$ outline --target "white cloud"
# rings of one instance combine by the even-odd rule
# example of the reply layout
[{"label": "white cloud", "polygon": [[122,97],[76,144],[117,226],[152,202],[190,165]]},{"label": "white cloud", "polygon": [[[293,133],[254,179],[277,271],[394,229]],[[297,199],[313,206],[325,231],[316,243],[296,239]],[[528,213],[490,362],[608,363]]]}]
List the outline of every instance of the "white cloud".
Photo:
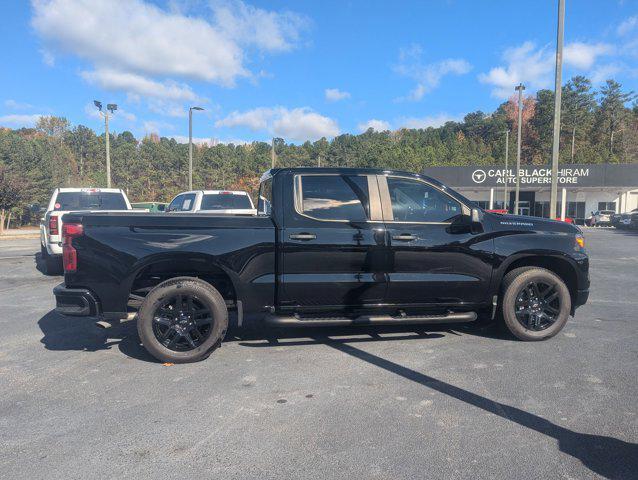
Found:
[{"label": "white cloud", "polygon": [[506,49],[502,57],[507,65],[493,68],[487,73],[479,73],[479,81],[493,86],[492,95],[498,98],[507,99],[513,94],[515,85],[522,82],[529,88],[534,89],[548,88],[551,84],[550,74],[553,70],[555,60],[547,48],[536,49],[535,44],[528,41],[517,47]]},{"label": "white cloud", "polygon": [[371,119],[363,123],[359,123],[357,127],[360,132],[365,132],[371,128],[375,131],[380,132],[384,131],[391,130],[391,127],[389,122],[377,119]]},{"label": "white cloud", "polygon": [[23,127],[34,127],[38,120],[44,115],[40,114],[10,114],[8,115],[0,116],[0,126]]},{"label": "white cloud", "polygon": [[613,53],[614,49],[611,45],[602,43],[590,44],[579,42],[574,42],[565,46],[564,51],[564,60],[565,64],[570,65],[581,70],[587,70],[592,67],[599,56],[608,55]]},{"label": "white cloud", "polygon": [[422,51],[420,45],[414,45],[409,48],[400,50],[400,63],[395,67],[395,71],[401,75],[412,79],[417,82],[416,86],[406,97],[398,100],[410,100],[417,101],[422,99],[425,94],[438,87],[443,77],[451,74],[458,75],[468,74],[472,67],[466,60],[450,58],[440,61],[424,65],[420,62]]},{"label": "white cloud", "polygon": [[218,0],[211,3],[215,19],[215,24],[226,37],[242,45],[252,45],[263,51],[274,52],[288,51],[294,48],[300,37],[300,32],[308,27],[310,23],[306,17],[289,11],[279,13],[260,9],[237,0]]},{"label": "white cloud", "polygon": [[623,21],[617,28],[617,35],[623,36],[629,33],[638,27],[638,15],[632,16]]},{"label": "white cloud", "polygon": [[300,41],[301,32],[309,26],[306,17],[288,11],[280,12],[269,11],[248,5],[239,0],[221,0],[211,1],[203,16],[201,12],[183,13],[177,7],[167,11],[146,0],[32,0],[33,11],[32,26],[43,41],[43,60],[49,65],[54,65],[54,55],[69,54],[77,56],[89,62],[93,67],[80,73],[86,80],[105,89],[123,91],[131,96],[158,97],[178,101],[194,101],[196,96],[188,85],[170,79],[199,80],[232,87],[238,78],[255,76],[246,67],[246,49],[252,47],[264,52],[281,52],[293,49]]},{"label": "white cloud", "polygon": [[193,101],[197,100],[197,96],[188,85],[179,83],[169,80],[162,82],[155,81],[136,74],[106,69],[100,69],[98,70],[81,72],[81,76],[90,83],[107,90],[122,91],[147,97],[155,97],[165,99],[183,101]]},{"label": "white cloud", "polygon": [[[492,95],[498,98],[505,99],[510,97],[514,92],[514,86],[523,82],[530,91],[551,87],[555,68],[555,48],[549,45],[539,48],[532,42],[528,41],[517,47],[506,49],[502,55],[505,65],[493,68],[487,73],[481,73],[478,77],[481,82],[493,86]],[[613,46],[603,43],[590,44],[581,42],[575,42],[566,45],[564,49],[564,64],[579,70],[589,70],[593,68],[599,57],[614,54]]]},{"label": "white cloud", "polygon": [[173,130],[176,128],[171,124],[166,122],[158,121],[145,121],[143,124],[143,128],[146,133],[149,134],[153,133],[160,134],[161,131],[169,130]]},{"label": "white cloud", "polygon": [[[224,144],[245,145],[253,142],[241,139],[228,139],[206,138],[193,138],[193,143],[199,145],[214,146],[218,144]],[[183,144],[187,144],[189,141],[189,136],[184,136],[177,135],[169,137],[175,139],[179,143]]]},{"label": "white cloud", "polygon": [[603,83],[608,79],[613,77],[624,69],[620,64],[612,63],[599,66],[590,72],[590,79],[594,85]]},{"label": "white cloud", "polygon": [[336,88],[331,88],[333,89],[326,89],[325,92],[325,98],[329,101],[337,101],[347,99],[351,97],[350,93],[345,91],[340,91],[340,90]]},{"label": "white cloud", "polygon": [[336,121],[328,117],[321,115],[306,107],[301,108],[289,109],[282,107],[262,107],[243,112],[234,111],[226,117],[216,122],[216,127],[246,127],[254,131],[265,131],[272,135],[282,137],[287,140],[299,141],[314,140],[324,137],[333,137],[339,134],[339,128]]},{"label": "white cloud", "polygon": [[5,107],[6,107],[12,110],[29,110],[33,108],[34,108],[33,105],[27,103],[21,102],[16,101],[12,99],[7,99],[4,103]]},{"label": "white cloud", "polygon": [[453,116],[446,113],[441,113],[433,116],[415,117],[411,117],[400,119],[398,123],[401,128],[416,129],[425,129],[429,127],[438,127],[443,125],[449,121],[458,121],[462,116]]}]

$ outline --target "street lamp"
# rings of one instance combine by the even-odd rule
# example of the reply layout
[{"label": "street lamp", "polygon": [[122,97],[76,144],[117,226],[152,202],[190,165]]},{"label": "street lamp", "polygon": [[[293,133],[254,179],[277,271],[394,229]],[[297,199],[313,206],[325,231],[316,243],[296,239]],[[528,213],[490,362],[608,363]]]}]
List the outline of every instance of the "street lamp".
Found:
[{"label": "street lamp", "polygon": [[518,93],[518,128],[517,151],[516,181],[515,188],[515,198],[514,209],[513,213],[518,214],[519,201],[520,179],[521,146],[522,129],[522,112],[523,106],[522,97],[522,93],[525,89],[525,87],[521,82],[515,89]]},{"label": "street lamp", "polygon": [[107,188],[111,188],[111,181],[110,148],[109,127],[108,126],[109,116],[113,115],[115,110],[117,110],[117,104],[111,103],[107,104],[106,111],[102,111],[102,102],[94,99],[94,104],[98,110],[100,115],[104,117],[105,121],[105,130],[106,152],[106,168],[107,184]]},{"label": "street lamp", "polygon": [[509,129],[504,132],[506,136],[505,141],[505,165],[504,188],[504,198],[503,209],[507,210],[508,196],[508,185],[509,175],[508,166],[509,144],[509,135],[510,131]]},{"label": "street lamp", "polygon": [[189,190],[192,190],[193,163],[192,156],[193,158],[192,149],[192,113],[194,109],[200,111],[205,110],[201,107],[195,106],[189,108]]},{"label": "street lamp", "polygon": [[[554,112],[553,135],[551,179],[550,206],[550,218],[555,220],[556,216],[557,191],[560,133],[562,82],[562,66],[563,48],[564,26],[565,4],[565,0],[559,0],[557,36],[555,78],[555,93]],[[563,199],[562,212],[565,212],[565,190],[563,190]],[[561,218],[564,222],[564,214],[561,214]]]}]

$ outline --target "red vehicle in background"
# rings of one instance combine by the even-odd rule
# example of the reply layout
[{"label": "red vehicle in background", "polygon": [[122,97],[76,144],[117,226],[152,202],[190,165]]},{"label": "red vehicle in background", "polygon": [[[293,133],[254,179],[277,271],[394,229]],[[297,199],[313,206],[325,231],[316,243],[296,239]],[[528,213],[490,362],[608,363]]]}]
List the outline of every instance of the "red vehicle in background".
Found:
[{"label": "red vehicle in background", "polygon": [[502,214],[508,214],[508,210],[504,209],[487,209],[486,211],[491,213]]}]

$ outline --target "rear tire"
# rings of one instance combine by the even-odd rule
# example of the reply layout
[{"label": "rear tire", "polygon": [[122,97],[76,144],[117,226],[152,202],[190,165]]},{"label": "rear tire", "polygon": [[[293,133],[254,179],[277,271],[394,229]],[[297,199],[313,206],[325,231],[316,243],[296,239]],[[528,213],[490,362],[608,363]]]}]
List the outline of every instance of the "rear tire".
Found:
[{"label": "rear tire", "polygon": [[61,256],[53,256],[49,254],[45,246],[41,245],[41,257],[44,271],[45,275],[63,275],[63,264]]},{"label": "rear tire", "polygon": [[546,269],[538,267],[522,267],[513,270],[506,275],[503,281],[501,309],[502,319],[506,329],[519,339],[525,341],[536,341],[548,339],[559,333],[568,320],[571,310],[571,297],[568,289],[564,281],[554,273]]},{"label": "rear tire", "polygon": [[[209,283],[193,277],[177,277],[163,282],[152,289],[146,297],[138,312],[137,329],[143,345],[151,355],[163,362],[178,363],[196,362],[207,358],[221,343],[228,327],[228,311],[224,300],[220,293]],[[197,323],[206,320],[205,325]]]}]

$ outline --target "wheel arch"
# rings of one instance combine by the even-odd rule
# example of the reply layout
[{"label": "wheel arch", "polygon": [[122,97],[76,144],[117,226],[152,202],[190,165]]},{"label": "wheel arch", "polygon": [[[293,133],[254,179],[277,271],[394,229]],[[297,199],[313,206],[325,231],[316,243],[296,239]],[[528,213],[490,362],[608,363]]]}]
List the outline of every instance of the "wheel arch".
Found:
[{"label": "wheel arch", "polygon": [[194,277],[205,281],[216,288],[228,304],[236,304],[241,298],[238,276],[234,272],[222,264],[215,256],[204,254],[185,253],[164,255],[149,258],[135,268],[129,277],[130,279],[128,289],[130,295],[144,296],[155,286],[168,279],[178,277]]},{"label": "wheel arch", "polygon": [[564,255],[555,253],[531,253],[517,255],[507,259],[499,268],[493,286],[494,294],[500,297],[503,280],[507,273],[517,268],[529,266],[544,268],[558,275],[565,283],[569,291],[572,302],[572,315],[575,308],[574,306],[578,292],[578,280],[577,269],[573,262],[569,258]]}]

